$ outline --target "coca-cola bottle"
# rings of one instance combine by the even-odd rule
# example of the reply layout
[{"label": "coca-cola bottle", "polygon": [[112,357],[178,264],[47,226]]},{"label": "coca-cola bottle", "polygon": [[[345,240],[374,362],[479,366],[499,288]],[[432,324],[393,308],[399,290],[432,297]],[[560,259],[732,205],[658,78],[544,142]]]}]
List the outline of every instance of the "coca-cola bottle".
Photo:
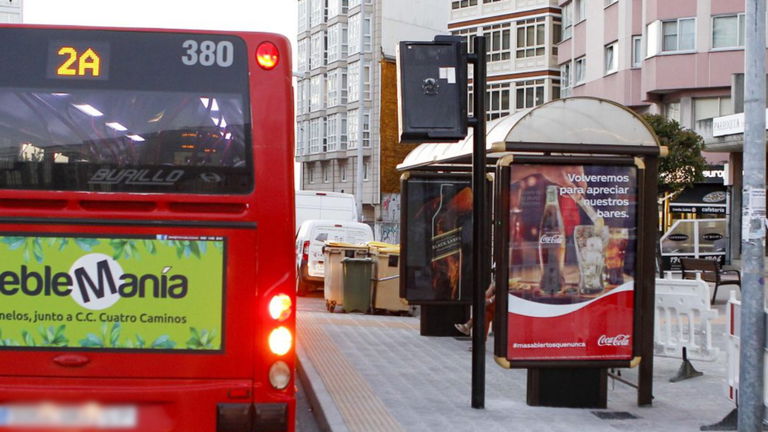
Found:
[{"label": "coca-cola bottle", "polygon": [[456,195],[455,184],[440,184],[440,202],[432,218],[431,253],[432,286],[435,300],[456,300],[461,298],[461,267],[462,263],[461,242],[461,230],[456,209],[451,204],[451,199]]},{"label": "coca-cola bottle", "polygon": [[566,246],[564,226],[558,202],[558,186],[548,186],[546,190],[546,203],[541,221],[539,233],[539,256],[541,271],[540,287],[541,291],[547,294],[554,294],[560,291],[564,284],[564,277],[563,270]]}]

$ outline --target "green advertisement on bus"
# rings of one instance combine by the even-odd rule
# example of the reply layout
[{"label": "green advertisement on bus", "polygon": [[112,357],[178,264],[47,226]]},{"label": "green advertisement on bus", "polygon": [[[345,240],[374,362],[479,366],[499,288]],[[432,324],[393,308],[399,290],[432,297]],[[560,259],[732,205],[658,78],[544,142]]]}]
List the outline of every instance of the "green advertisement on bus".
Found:
[{"label": "green advertisement on bus", "polygon": [[217,351],[222,349],[225,242],[224,237],[158,236],[82,237],[5,234],[0,236],[0,349],[9,347],[64,348],[74,349],[191,350]]}]

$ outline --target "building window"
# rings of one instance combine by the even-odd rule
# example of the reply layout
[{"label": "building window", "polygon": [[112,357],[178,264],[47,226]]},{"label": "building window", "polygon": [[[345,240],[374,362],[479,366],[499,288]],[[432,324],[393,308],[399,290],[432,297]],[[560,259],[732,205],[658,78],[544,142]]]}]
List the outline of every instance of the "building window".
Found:
[{"label": "building window", "polygon": [[488,62],[505,60],[509,60],[511,57],[511,41],[510,24],[504,24],[485,27],[484,30],[484,35],[488,41],[487,58]]},{"label": "building window", "polygon": [[370,114],[364,110],[363,112],[362,119],[363,123],[362,124],[363,143],[363,147],[370,147],[371,143],[370,142]]},{"label": "building window", "polygon": [[339,131],[338,130],[338,119],[341,114],[334,114],[327,117],[326,129],[327,151],[333,151],[337,150],[338,146]]},{"label": "building window", "polygon": [[562,7],[562,29],[561,40],[566,40],[572,36],[573,14],[573,3],[568,3]]},{"label": "building window", "polygon": [[582,56],[574,61],[574,69],[573,86],[581,84],[585,82],[586,64],[586,57]]},{"label": "building window", "polygon": [[643,60],[642,41],[642,36],[632,36],[632,67],[636,68],[641,66]]},{"label": "building window", "polygon": [[468,28],[453,32],[453,35],[461,36],[466,38],[467,45],[467,49],[468,53],[474,53],[474,40],[477,34],[477,28]]},{"label": "building window", "polygon": [[510,102],[510,83],[503,83],[501,84],[490,84],[488,87],[488,91],[486,97],[486,111],[487,119],[490,120],[508,115],[511,111]]},{"label": "building window", "polygon": [[310,0],[298,0],[298,32],[301,33],[308,30],[309,26],[307,25],[309,24],[307,19],[308,17],[307,11],[308,1]]},{"label": "building window", "polygon": [[320,153],[323,149],[325,141],[325,118],[318,118],[310,120],[310,130],[309,153],[312,154]]},{"label": "building window", "polygon": [[516,84],[516,108],[519,109],[529,108],[540,105],[544,102],[544,79],[539,80],[533,80],[518,82]]},{"label": "building window", "polygon": [[305,114],[309,112],[309,100],[307,96],[307,92],[305,91],[309,86],[310,80],[301,80],[297,82],[297,92],[296,96],[297,102],[297,114]]},{"label": "building window", "polygon": [[327,74],[326,86],[327,88],[327,107],[329,108],[347,104],[347,77],[345,68],[336,68]]},{"label": "building window", "polygon": [[574,8],[574,22],[578,23],[586,19],[586,0],[573,0]]},{"label": "building window", "polygon": [[330,179],[329,174],[328,163],[326,162],[322,162],[321,165],[321,172],[323,183],[329,183]]},{"label": "building window", "polygon": [[325,43],[325,32],[321,31],[312,35],[311,40],[310,69],[314,69],[325,65],[326,56]]},{"label": "building window", "polygon": [[305,152],[305,143],[306,135],[305,122],[297,122],[296,129],[296,147],[295,152],[297,156],[302,156]]},{"label": "building window", "polygon": [[298,71],[303,73],[308,71],[308,61],[309,57],[308,46],[309,39],[304,39],[300,40],[297,44],[297,56],[298,58],[297,63]]},{"label": "building window", "polygon": [[469,117],[473,116],[474,112],[473,86],[472,84],[468,84],[467,88],[468,92],[467,101],[467,111]]},{"label": "building window", "polygon": [[359,101],[360,68],[360,61],[359,61],[348,64],[348,78],[347,82],[348,94],[348,103]]},{"label": "building window", "polygon": [[609,44],[604,47],[604,73],[607,75],[616,72],[618,69],[618,42],[614,42]]},{"label": "building window", "polygon": [[326,14],[325,5],[325,0],[311,0],[311,12],[310,25],[313,27],[317,25],[321,24],[325,22],[325,12]]},{"label": "building window", "polygon": [[315,178],[314,167],[313,163],[309,163],[305,164],[305,171],[307,175],[308,180],[311,184],[315,182]]},{"label": "building window", "polygon": [[552,55],[557,57],[558,52],[558,48],[557,46],[561,41],[562,34],[561,23],[560,21],[553,21],[552,26]]},{"label": "building window", "polygon": [[367,110],[363,110],[362,116],[359,115],[359,109],[348,111],[347,123],[348,149],[357,148],[359,139],[359,132],[358,128],[360,117],[362,118],[362,133],[363,147],[370,147],[370,115]]},{"label": "building window", "polygon": [[370,165],[370,158],[368,157],[364,157],[363,162],[363,180],[367,182],[370,178],[370,170],[371,166]]},{"label": "building window", "polygon": [[558,83],[554,80],[553,79],[552,86],[552,100],[556,100],[561,98],[561,92],[559,83]]},{"label": "building window", "polygon": [[310,81],[310,111],[312,112],[324,109],[325,107],[324,101],[325,91],[325,74],[320,74],[312,77]]},{"label": "building window", "polygon": [[352,149],[357,148],[358,144],[358,139],[359,135],[358,130],[358,124],[359,119],[358,114],[358,109],[347,111],[348,116],[347,119],[347,129],[348,143],[347,148]]},{"label": "building window", "polygon": [[686,51],[695,49],[695,18],[686,18],[662,22],[662,34],[663,32],[662,48],[662,52]]},{"label": "building window", "polygon": [[371,35],[371,17],[362,18],[362,13],[349,17],[348,30],[348,50],[350,55],[360,52],[360,44],[361,18],[363,21],[362,36],[363,52],[371,52],[372,48]]},{"label": "building window", "polygon": [[456,9],[468,7],[475,6],[478,4],[477,0],[453,0],[452,3],[452,9]]},{"label": "building window", "polygon": [[332,26],[328,29],[327,50],[327,61],[329,64],[346,58],[348,50],[347,45],[347,31],[346,24],[342,23],[339,23]]},{"label": "building window", "polygon": [[328,116],[326,125],[327,145],[327,151],[336,151],[340,149],[343,150],[347,148],[347,128],[346,113],[336,113]]},{"label": "building window", "polygon": [[672,102],[664,104],[664,115],[667,119],[676,121],[679,123],[681,118],[680,107],[680,102]]},{"label": "building window", "polygon": [[371,23],[372,21],[370,17],[366,17],[363,22],[363,52],[372,52],[372,40]]},{"label": "building window", "polygon": [[341,14],[346,14],[348,9],[348,0],[328,0],[328,21],[336,17]]},{"label": "building window", "polygon": [[355,7],[360,6],[361,2],[361,0],[349,0],[349,6],[348,4],[349,9],[351,9]]},{"label": "building window", "polygon": [[347,180],[347,165],[348,165],[346,161],[339,161],[339,165],[340,179],[341,182],[346,182]]},{"label": "building window", "polygon": [[362,75],[363,83],[363,99],[367,101],[371,99],[371,66],[367,63],[363,68],[363,77]]},{"label": "building window", "polygon": [[348,21],[348,49],[349,55],[355,54],[360,52],[360,22],[362,14],[358,13],[350,17]]},{"label": "building window", "polygon": [[517,21],[517,43],[516,58],[522,58],[541,56],[545,54],[545,28],[544,17],[519,21]]},{"label": "building window", "polygon": [[730,96],[725,96],[721,97],[694,98],[693,102],[694,108],[694,120],[696,121],[714,118],[733,114],[733,108]]},{"label": "building window", "polygon": [[745,44],[745,14],[737,14],[739,15],[719,16],[713,17],[713,26],[712,47],[716,49],[719,48],[730,48],[743,47]]},{"label": "building window", "polygon": [[560,91],[562,97],[566,97],[570,96],[570,89],[572,84],[571,79],[571,64],[572,63],[568,62],[560,65]]}]

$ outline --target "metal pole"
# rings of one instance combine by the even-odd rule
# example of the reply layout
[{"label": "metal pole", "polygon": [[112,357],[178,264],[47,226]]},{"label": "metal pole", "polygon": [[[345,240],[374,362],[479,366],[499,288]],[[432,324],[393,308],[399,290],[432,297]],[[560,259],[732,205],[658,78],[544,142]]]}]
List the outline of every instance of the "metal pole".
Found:
[{"label": "metal pole", "polygon": [[359,54],[358,89],[357,136],[356,167],[356,177],[355,188],[356,202],[359,222],[364,222],[363,209],[363,175],[364,170],[363,143],[363,109],[365,105],[364,94],[364,64],[365,60],[364,45],[364,37],[365,7],[361,3],[360,15],[359,38]]},{"label": "metal pole", "polygon": [[485,106],[486,84],[486,41],[484,36],[476,36],[474,43],[474,55],[469,58],[473,60],[474,113],[470,123],[473,129],[472,185],[473,189],[473,266],[475,283],[473,301],[472,364],[472,408],[484,408],[485,394],[485,298],[484,294],[489,282],[490,261],[488,255],[488,225],[489,219],[485,203],[486,193],[486,131]]},{"label": "metal pole", "polygon": [[763,242],[765,238],[765,163],[766,157],[765,110],[766,106],[765,55],[766,46],[765,35],[765,0],[746,0],[746,26],[744,107],[745,117],[744,150],[744,179],[742,221],[742,269],[741,340],[739,374],[738,411],[738,431],[760,431],[763,417],[764,355],[765,340],[764,293],[764,249]]}]

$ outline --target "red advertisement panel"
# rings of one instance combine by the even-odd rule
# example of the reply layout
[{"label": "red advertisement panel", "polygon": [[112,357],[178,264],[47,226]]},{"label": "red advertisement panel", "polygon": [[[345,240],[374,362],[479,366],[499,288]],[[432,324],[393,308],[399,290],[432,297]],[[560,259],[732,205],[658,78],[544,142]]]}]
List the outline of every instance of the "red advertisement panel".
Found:
[{"label": "red advertisement panel", "polygon": [[507,352],[509,360],[627,360],[633,357],[633,333],[637,190],[636,168],[631,166],[558,165],[521,165],[510,166],[508,266],[508,330]]}]

